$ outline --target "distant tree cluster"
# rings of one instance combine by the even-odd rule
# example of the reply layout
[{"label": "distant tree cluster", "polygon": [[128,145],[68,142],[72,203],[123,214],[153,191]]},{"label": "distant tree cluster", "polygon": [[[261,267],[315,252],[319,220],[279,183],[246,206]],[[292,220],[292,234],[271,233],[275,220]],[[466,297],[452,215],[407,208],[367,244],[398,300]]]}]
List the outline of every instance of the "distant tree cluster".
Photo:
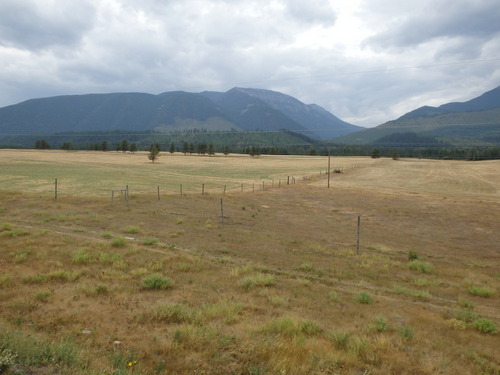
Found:
[{"label": "distant tree cluster", "polygon": [[49,143],[45,140],[37,140],[35,143],[35,149],[50,149],[51,147]]}]

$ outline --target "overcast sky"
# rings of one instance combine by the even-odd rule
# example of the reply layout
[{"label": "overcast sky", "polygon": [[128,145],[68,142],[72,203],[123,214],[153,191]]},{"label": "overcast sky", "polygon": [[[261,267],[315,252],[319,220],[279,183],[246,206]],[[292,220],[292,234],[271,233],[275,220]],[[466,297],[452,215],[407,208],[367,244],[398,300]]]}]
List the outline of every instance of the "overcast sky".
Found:
[{"label": "overcast sky", "polygon": [[293,96],[307,104],[318,104],[344,120],[357,125],[371,127],[396,118],[422,105],[438,105],[453,101],[468,100],[500,85],[500,5],[498,0],[32,0],[0,0],[0,108],[33,98],[72,94],[120,92],[145,92],[154,94],[176,90],[198,92],[207,90],[226,91],[235,86],[271,89]]}]

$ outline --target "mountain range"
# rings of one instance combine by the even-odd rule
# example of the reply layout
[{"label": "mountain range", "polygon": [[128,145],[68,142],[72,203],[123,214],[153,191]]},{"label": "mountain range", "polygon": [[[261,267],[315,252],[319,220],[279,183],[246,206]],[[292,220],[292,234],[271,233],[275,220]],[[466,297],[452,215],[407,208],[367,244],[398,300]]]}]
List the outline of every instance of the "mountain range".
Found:
[{"label": "mountain range", "polygon": [[202,129],[210,131],[236,130],[241,131],[271,131],[288,130],[318,140],[325,140],[355,132],[364,128],[344,122],[318,105],[307,105],[292,97],[275,91],[244,88],[234,88],[226,92],[213,92],[191,93],[181,91],[167,92],[157,95],[142,93],[116,93],[61,96],[29,100],[15,105],[0,108],[0,136],[17,135],[49,134],[73,132],[112,131],[155,131],[164,133]]},{"label": "mountain range", "polygon": [[[500,86],[468,101],[448,103],[438,107],[424,106],[407,113],[395,120],[367,129],[344,122],[320,106],[313,104],[306,105],[297,99],[279,92],[268,90],[236,87],[226,92],[207,91],[199,93],[192,93],[181,91],[166,92],[158,95],[143,93],[123,93],[70,95],[28,100],[18,104],[0,108],[0,145],[29,146],[36,137],[58,134],[92,133],[119,134],[127,133],[170,134],[186,134],[196,132],[214,133],[209,142],[228,142],[229,137],[234,145],[243,146],[254,142],[276,146],[284,144],[312,145],[325,140],[330,144],[375,145],[383,147],[424,147],[428,145],[441,147],[470,145],[487,146],[500,146]],[[226,139],[216,140],[217,132],[238,133],[240,138],[226,135]],[[143,143],[152,141],[151,136],[145,136]],[[62,143],[64,137],[58,137],[58,143]],[[190,141],[199,142],[199,137]],[[284,135],[278,136],[277,131]]]},{"label": "mountain range", "polygon": [[432,138],[434,142],[445,141],[457,145],[463,144],[486,145],[500,145],[500,86],[466,102],[455,102],[444,104],[438,107],[424,106],[407,113],[395,120],[384,123],[374,128],[367,129],[341,137],[335,139],[335,142],[351,144],[384,144],[397,142],[397,134],[402,135],[412,133],[418,137],[403,137],[412,142],[419,138],[426,141],[421,143],[429,143]]}]

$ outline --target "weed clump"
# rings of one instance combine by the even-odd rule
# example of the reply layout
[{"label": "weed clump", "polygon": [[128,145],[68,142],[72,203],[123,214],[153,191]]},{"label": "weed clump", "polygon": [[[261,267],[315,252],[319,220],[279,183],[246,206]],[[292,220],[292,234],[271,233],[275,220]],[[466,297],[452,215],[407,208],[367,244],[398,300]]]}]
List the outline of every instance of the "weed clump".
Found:
[{"label": "weed clump", "polygon": [[498,332],[497,328],[494,322],[489,319],[485,318],[479,318],[472,322],[472,327],[473,327],[480,332],[484,333],[495,334]]},{"label": "weed clump", "polygon": [[409,262],[408,266],[410,270],[413,270],[422,273],[426,274],[430,274],[434,272],[434,266],[428,262],[416,259]]},{"label": "weed clump", "polygon": [[123,247],[125,246],[127,241],[126,240],[125,238],[120,236],[113,240],[111,244],[114,247]]},{"label": "weed clump", "polygon": [[269,287],[275,285],[275,279],[273,275],[257,274],[258,275],[250,276],[246,277],[239,281],[239,285],[247,290],[254,289],[252,288],[259,287]]},{"label": "weed clump", "polygon": [[86,264],[90,262],[91,261],[91,257],[85,250],[81,249],[72,254],[72,258],[73,262],[79,264]]},{"label": "weed clump", "polygon": [[173,281],[170,279],[160,274],[152,274],[142,279],[142,287],[143,289],[154,290],[165,290],[171,288],[173,285]]},{"label": "weed clump", "polygon": [[355,301],[361,304],[370,304],[374,302],[374,299],[369,293],[365,292],[361,292],[355,297]]},{"label": "weed clump", "polygon": [[471,286],[468,290],[469,294],[480,297],[487,298],[491,297],[493,294],[493,290],[487,287],[479,286]]},{"label": "weed clump", "polygon": [[308,321],[298,321],[288,317],[273,320],[263,327],[262,331],[268,333],[275,335],[291,338],[296,337],[301,335],[306,336],[315,336],[322,332],[321,328],[316,322],[307,320]]},{"label": "weed clump", "polygon": [[419,255],[414,250],[410,250],[408,254],[408,260],[411,261],[419,259]]}]

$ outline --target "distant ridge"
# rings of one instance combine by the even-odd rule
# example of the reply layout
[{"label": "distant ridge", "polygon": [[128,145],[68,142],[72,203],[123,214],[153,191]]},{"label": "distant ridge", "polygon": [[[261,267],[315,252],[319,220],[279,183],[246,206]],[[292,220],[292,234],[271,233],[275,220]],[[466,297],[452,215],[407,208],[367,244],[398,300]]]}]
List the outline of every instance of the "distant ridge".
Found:
[{"label": "distant ridge", "polygon": [[234,88],[224,93],[213,92],[193,93],[181,91],[166,92],[158,95],[143,93],[122,93],[71,95],[29,100],[18,104],[0,108],[0,137],[14,134],[21,135],[123,130],[128,131],[154,131],[163,132],[182,131],[198,129],[211,130],[269,131],[290,130],[317,140],[325,139],[357,131],[363,128],[342,121],[327,111],[316,105],[307,105],[290,96],[269,90]]},{"label": "distant ridge", "polygon": [[362,144],[386,142],[388,135],[400,134],[399,138],[405,138],[404,134],[413,133],[423,136],[434,137],[436,145],[448,142],[455,145],[463,145],[470,144],[486,146],[491,145],[500,145],[500,86],[466,102],[455,102],[444,104],[438,107],[424,106],[410,112],[392,121],[387,122],[374,128],[366,129],[343,137],[335,138],[334,142],[350,144]]}]

